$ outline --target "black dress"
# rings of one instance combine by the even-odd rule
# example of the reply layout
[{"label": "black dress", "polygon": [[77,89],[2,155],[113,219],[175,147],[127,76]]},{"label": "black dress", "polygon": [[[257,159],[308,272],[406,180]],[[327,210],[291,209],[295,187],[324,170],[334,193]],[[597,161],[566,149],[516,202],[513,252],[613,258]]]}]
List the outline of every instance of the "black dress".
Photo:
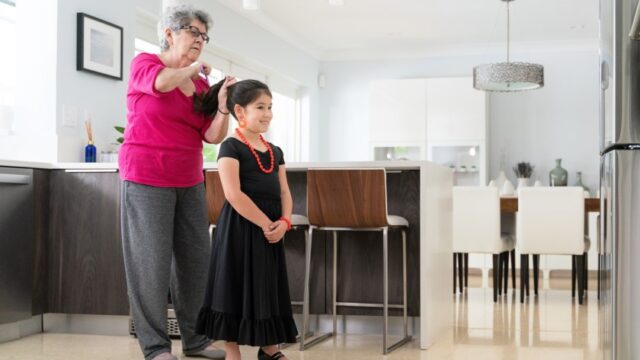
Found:
[{"label": "black dress", "polygon": [[[213,243],[208,284],[204,304],[198,316],[196,331],[214,340],[223,340],[251,346],[262,346],[296,342],[297,330],[292,314],[283,242],[272,244],[268,243],[261,228],[243,217],[226,201],[217,222]],[[282,149],[271,144],[275,159],[274,171],[269,174],[263,173],[259,168],[255,158],[247,146],[238,139],[230,137],[221,144],[218,158],[229,157],[239,160],[240,166],[239,173],[241,188],[273,222],[281,216],[280,188],[278,174],[279,165],[284,164]],[[264,167],[269,169],[270,159],[268,151],[263,153],[256,150]]]}]

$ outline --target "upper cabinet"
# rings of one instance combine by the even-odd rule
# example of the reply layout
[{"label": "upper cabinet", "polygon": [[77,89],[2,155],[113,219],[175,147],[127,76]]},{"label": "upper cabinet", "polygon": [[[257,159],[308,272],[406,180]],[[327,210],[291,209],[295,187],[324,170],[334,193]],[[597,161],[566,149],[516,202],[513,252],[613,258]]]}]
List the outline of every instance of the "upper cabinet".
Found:
[{"label": "upper cabinet", "polygon": [[459,78],[432,78],[427,80],[427,140],[438,142],[451,142],[471,140],[483,140],[486,136],[486,94],[473,88],[472,77],[461,77]]},{"label": "upper cabinet", "polygon": [[448,166],[454,171],[456,185],[477,185],[486,183],[487,165],[487,110],[486,93],[473,89],[473,81],[471,77],[382,80],[370,83],[370,147],[373,160],[429,160]]},{"label": "upper cabinet", "polygon": [[370,143],[375,144],[408,144],[432,142],[440,142],[444,143],[485,139],[487,119],[486,94],[473,88],[472,77],[456,77],[454,78],[405,79],[372,81],[370,84]]},{"label": "upper cabinet", "polygon": [[401,79],[399,80],[378,80],[370,83],[370,143],[375,144],[403,144],[426,141],[427,115],[427,84],[425,79]]}]

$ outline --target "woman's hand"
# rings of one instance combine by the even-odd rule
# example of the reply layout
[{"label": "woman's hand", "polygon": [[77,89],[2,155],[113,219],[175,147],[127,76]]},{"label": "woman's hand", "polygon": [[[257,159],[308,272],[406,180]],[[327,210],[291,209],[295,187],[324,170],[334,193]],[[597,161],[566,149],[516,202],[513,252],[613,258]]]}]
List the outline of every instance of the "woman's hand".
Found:
[{"label": "woman's hand", "polygon": [[211,73],[211,66],[205,62],[199,61],[195,61],[190,67],[190,71],[191,69],[190,75],[191,79],[196,80],[200,78],[200,74],[207,76]]},{"label": "woman's hand", "polygon": [[228,92],[227,90],[228,86],[232,85],[236,83],[236,78],[232,76],[226,76],[218,94],[218,109],[223,112],[228,113],[229,111],[226,106],[227,102],[227,98]]},{"label": "woman's hand", "polygon": [[265,237],[266,237],[268,242],[273,244],[279,242],[284,236],[287,230],[288,225],[283,221],[279,220],[274,222],[270,225],[268,230],[263,229]]}]

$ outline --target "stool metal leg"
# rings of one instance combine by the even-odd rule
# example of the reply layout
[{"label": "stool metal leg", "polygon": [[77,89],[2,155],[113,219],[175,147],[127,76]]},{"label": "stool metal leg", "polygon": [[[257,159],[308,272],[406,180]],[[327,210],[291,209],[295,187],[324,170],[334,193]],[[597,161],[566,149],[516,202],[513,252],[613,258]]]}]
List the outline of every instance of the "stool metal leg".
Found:
[{"label": "stool metal leg", "polygon": [[311,253],[312,247],[313,228],[312,225],[306,233],[305,231],[305,271],[303,303],[303,327],[302,332],[300,335],[300,351],[303,351],[308,348],[334,335],[334,333],[327,333],[321,335],[309,342],[305,342],[309,329],[310,294]]},{"label": "stool metal leg", "polygon": [[383,315],[384,319],[383,330],[383,354],[388,354],[387,345],[388,323],[388,229],[386,226],[383,230]]},{"label": "stool metal leg", "polygon": [[389,309],[388,299],[388,227],[384,227],[383,230],[383,314],[384,320],[383,331],[383,354],[385,355],[406,343],[412,339],[408,335],[407,301],[406,252],[406,234],[404,230],[402,231],[403,241],[403,312],[405,336],[402,339],[388,347],[387,348],[388,325],[388,307]]},{"label": "stool metal leg", "polygon": [[337,336],[337,264],[338,248],[337,235],[337,231],[333,231],[333,277],[332,282],[333,292],[332,296],[333,302],[332,300],[333,322],[333,334]]},{"label": "stool metal leg", "polygon": [[406,232],[402,229],[402,237],[403,259],[403,307],[404,333],[405,337],[408,337],[408,307],[407,284],[407,270],[406,237]]}]

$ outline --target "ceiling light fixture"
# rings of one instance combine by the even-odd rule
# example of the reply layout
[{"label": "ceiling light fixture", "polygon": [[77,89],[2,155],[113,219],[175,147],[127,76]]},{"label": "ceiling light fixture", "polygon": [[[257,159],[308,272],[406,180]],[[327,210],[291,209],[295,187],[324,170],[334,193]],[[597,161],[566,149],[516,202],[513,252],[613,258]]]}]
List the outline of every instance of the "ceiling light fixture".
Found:
[{"label": "ceiling light fixture", "polygon": [[474,88],[486,91],[509,92],[532,90],[540,88],[544,86],[544,69],[542,65],[532,63],[520,62],[510,62],[510,28],[509,5],[513,0],[500,0],[506,2],[507,12],[507,61],[505,62],[477,65],[473,70],[473,78]]},{"label": "ceiling light fixture", "polygon": [[259,10],[259,0],[243,0],[242,2],[244,10]]}]

